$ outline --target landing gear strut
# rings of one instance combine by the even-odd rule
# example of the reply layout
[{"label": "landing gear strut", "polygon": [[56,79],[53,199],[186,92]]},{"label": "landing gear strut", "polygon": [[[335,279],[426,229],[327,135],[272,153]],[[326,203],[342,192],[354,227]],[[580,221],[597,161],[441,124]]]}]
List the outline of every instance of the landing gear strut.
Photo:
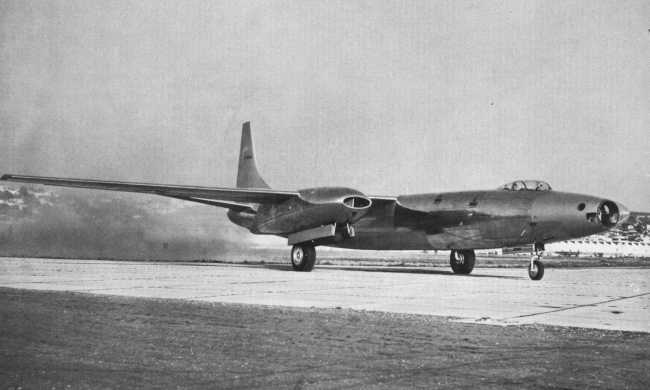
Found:
[{"label": "landing gear strut", "polygon": [[533,246],[533,252],[528,268],[528,274],[531,280],[542,280],[544,273],[544,266],[541,260],[543,256],[544,247],[544,243],[535,243]]},{"label": "landing gear strut", "polygon": [[450,263],[452,270],[456,274],[470,274],[474,268],[475,260],[475,255],[474,250],[452,250],[450,256]]},{"label": "landing gear strut", "polygon": [[297,244],[292,247],[291,253],[291,261],[293,269],[297,271],[302,271],[307,272],[311,271],[314,267],[316,260],[316,251],[314,246],[309,244]]}]

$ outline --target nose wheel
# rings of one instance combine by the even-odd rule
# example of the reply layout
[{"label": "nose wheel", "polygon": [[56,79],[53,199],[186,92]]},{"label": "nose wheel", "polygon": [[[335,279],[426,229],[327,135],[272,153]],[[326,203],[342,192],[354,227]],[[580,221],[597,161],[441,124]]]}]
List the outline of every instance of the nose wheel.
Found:
[{"label": "nose wheel", "polygon": [[528,268],[528,275],[531,280],[542,280],[544,273],[544,266],[541,260],[543,256],[544,246],[543,244],[534,244],[533,251],[530,262]]}]

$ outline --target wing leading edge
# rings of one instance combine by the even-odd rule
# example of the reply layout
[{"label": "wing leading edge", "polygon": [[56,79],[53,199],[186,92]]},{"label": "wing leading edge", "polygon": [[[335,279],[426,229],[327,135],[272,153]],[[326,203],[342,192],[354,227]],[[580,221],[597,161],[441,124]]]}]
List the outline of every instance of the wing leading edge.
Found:
[{"label": "wing leading edge", "polygon": [[279,203],[298,196],[298,192],[288,191],[280,191],[268,189],[254,189],[188,186],[112,181],[67,178],[45,177],[5,174],[0,179],[6,181],[29,183],[56,186],[94,189],[152,194],[164,196],[243,211],[255,211],[249,204],[264,204]]}]

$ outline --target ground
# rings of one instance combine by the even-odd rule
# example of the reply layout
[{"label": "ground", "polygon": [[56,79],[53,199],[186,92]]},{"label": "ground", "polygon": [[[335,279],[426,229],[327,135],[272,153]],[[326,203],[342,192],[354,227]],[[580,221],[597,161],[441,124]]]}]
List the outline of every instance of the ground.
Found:
[{"label": "ground", "polygon": [[354,264],[346,260],[347,265],[318,265],[313,272],[295,272],[288,264],[229,264],[221,263],[100,261],[96,260],[0,258],[0,287],[76,292],[149,298],[165,298],[195,301],[298,307],[336,308],[451,317],[458,321],[507,325],[522,324],[538,324],[632,331],[650,332],[650,267],[570,268],[548,268],[542,281],[531,281],[524,268],[475,268],[471,275],[453,275],[448,267],[414,266],[377,266]]},{"label": "ground", "polygon": [[289,308],[80,294],[80,293],[0,289],[0,380],[6,388],[131,388],[137,387],[182,388],[414,388],[620,388],[644,388],[650,381],[650,338],[647,333],[638,333],[540,325],[500,326],[452,322],[444,317],[333,309]]}]

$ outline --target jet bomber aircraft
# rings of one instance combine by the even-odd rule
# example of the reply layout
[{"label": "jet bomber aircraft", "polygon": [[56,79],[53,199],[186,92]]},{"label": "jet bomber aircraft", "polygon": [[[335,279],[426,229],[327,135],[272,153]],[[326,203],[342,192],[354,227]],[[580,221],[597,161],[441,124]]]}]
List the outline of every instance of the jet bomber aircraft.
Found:
[{"label": "jet bomber aircraft", "polygon": [[555,191],[545,182],[534,180],[518,180],[494,190],[433,193],[392,196],[369,196],[355,189],[343,187],[321,187],[290,191],[272,190],[262,178],[257,169],[249,122],[243,123],[236,188],[183,186],[4,174],[1,180],[59,186],[146,193],[227,208],[229,220],[255,234],[277,235],[286,238],[292,247],[290,258],[294,271],[311,271],[316,263],[316,246],[377,250],[450,250],[450,265],[455,274],[470,274],[475,263],[475,250],[530,245],[532,254],[527,273],[532,280],[541,280],[545,271],[541,260],[545,243],[586,236],[605,231],[626,220],[630,213],[621,203],[593,196]]}]

